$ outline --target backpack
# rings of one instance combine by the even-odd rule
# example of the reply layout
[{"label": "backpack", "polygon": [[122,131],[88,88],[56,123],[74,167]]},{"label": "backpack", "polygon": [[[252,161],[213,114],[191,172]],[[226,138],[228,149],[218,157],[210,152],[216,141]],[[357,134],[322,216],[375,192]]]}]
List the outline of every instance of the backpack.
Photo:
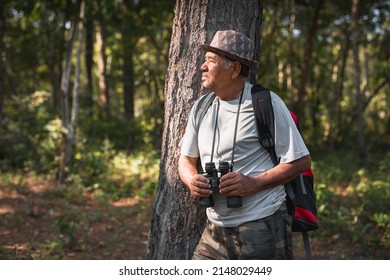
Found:
[{"label": "backpack", "polygon": [[[312,259],[311,255],[310,244],[307,232],[318,229],[316,203],[316,197],[314,191],[314,185],[313,174],[311,170],[307,170],[291,181],[285,184],[285,190],[287,194],[287,204],[288,212],[292,217],[292,232],[302,232],[302,235],[307,258]],[[260,144],[269,152],[274,165],[280,164],[275,152],[274,133],[274,114],[271,99],[271,95],[269,90],[257,84],[252,87],[251,92],[256,123],[259,135]],[[195,109],[195,126],[198,133],[200,124],[216,96],[215,94],[210,93],[201,97]],[[297,125],[296,116],[290,111],[296,125]]]},{"label": "backpack", "polygon": [[[310,169],[303,172],[291,181],[285,184],[285,190],[287,194],[287,206],[289,214],[292,216],[292,231],[302,233],[307,259],[312,259],[309,240],[307,232],[318,229],[317,217],[316,198],[314,190],[314,182],[312,170]],[[254,85],[251,90],[253,107],[257,126],[259,134],[259,140],[261,145],[269,152],[274,165],[280,164],[275,151],[275,145],[274,140],[275,136],[274,125],[274,114],[271,99],[270,91],[260,85]],[[295,124],[298,126],[296,117],[294,113],[290,112]]]}]

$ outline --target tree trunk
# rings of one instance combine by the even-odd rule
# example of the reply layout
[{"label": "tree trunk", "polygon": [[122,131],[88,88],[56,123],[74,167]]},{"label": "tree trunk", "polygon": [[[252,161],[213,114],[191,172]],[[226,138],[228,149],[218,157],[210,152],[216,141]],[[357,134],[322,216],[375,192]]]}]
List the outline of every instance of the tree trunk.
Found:
[{"label": "tree trunk", "polygon": [[320,11],[322,7],[323,0],[319,0],[317,3],[310,27],[309,27],[306,41],[304,45],[305,47],[303,51],[302,70],[300,83],[298,91],[298,100],[294,111],[298,117],[298,119],[302,119],[303,117],[304,101],[307,93],[306,90],[308,79],[310,74],[311,64],[313,49],[313,44],[315,37],[317,28],[319,21],[319,17]]},{"label": "tree trunk", "polygon": [[127,42],[129,39],[125,36],[123,36],[124,39],[122,43],[123,51],[123,76],[124,90],[123,94],[124,108],[124,117],[126,121],[131,121],[134,117],[134,95],[135,91],[134,86],[134,73],[133,52],[134,46]]},{"label": "tree trunk", "polygon": [[[93,58],[94,32],[94,28],[93,17],[90,10],[88,8],[92,9],[93,2],[86,2],[86,16],[85,27],[86,33],[85,50],[86,48],[85,55],[85,60],[87,79],[87,90],[85,96],[85,104],[89,111],[88,114],[91,117],[93,114],[93,108],[94,104],[93,99],[93,77],[92,73],[93,67]],[[89,8],[88,5],[92,5]]]},{"label": "tree trunk", "polygon": [[201,75],[200,66],[204,59],[204,54],[198,46],[202,43],[210,43],[214,34],[218,30],[233,29],[243,32],[255,41],[256,51],[254,59],[258,61],[258,55],[260,40],[262,1],[251,0],[243,1],[232,1],[226,6],[226,2],[215,0],[177,0],[175,8],[175,15],[169,55],[169,62],[165,86],[165,115],[159,183],[154,205],[146,259],[190,259],[205,225],[205,209],[199,207],[197,201],[191,198],[188,190],[179,179],[177,164],[180,151],[179,144],[185,130],[187,119],[192,105],[202,92],[201,87]]},{"label": "tree trunk", "polygon": [[288,6],[289,14],[290,12],[289,18],[289,22],[288,45],[288,50],[289,50],[288,54],[286,70],[287,80],[287,91],[291,104],[294,104],[295,99],[296,91],[293,85],[294,75],[293,69],[295,69],[294,63],[296,59],[295,60],[294,49],[294,44],[293,31],[295,27],[296,13],[295,5],[295,1],[290,0],[286,2]]},{"label": "tree trunk", "polygon": [[[54,110],[60,110],[60,91],[61,75],[62,54],[64,49],[63,45],[66,28],[64,26],[56,28],[52,29],[46,27],[49,31],[47,42],[48,49],[47,64],[49,69],[49,73],[51,89],[51,105]],[[61,16],[61,10],[65,8],[57,8],[53,12],[55,19],[56,23]]]},{"label": "tree trunk", "polygon": [[80,69],[82,49],[83,44],[84,30],[84,21],[85,3],[82,1],[80,11],[80,17],[78,29],[78,46],[76,58],[75,72],[74,76],[73,91],[72,98],[71,119],[70,142],[70,146],[74,145],[76,135],[77,127],[78,114],[79,100],[79,95],[80,73]]},{"label": "tree trunk", "polygon": [[332,131],[332,136],[329,140],[334,145],[342,142],[344,137],[343,130],[343,115],[341,103],[343,99],[344,86],[348,56],[350,48],[350,40],[351,32],[347,28],[344,34],[345,39],[343,44],[340,46],[340,50],[336,60],[334,64],[334,77],[333,81],[334,85],[333,95],[330,99],[328,103],[328,108],[330,108],[329,119],[330,119],[329,126],[330,124],[329,131]]},{"label": "tree trunk", "polygon": [[71,136],[68,116],[69,108],[69,83],[71,68],[71,62],[75,38],[76,33],[78,28],[78,23],[80,18],[80,14],[82,10],[81,7],[83,0],[79,0],[76,4],[76,10],[74,18],[73,23],[68,49],[66,60],[65,68],[62,74],[60,91],[61,93],[61,122],[62,138],[60,158],[60,163],[58,175],[58,182],[63,183],[65,179],[67,174],[68,164],[70,159],[71,147]]},{"label": "tree trunk", "polygon": [[106,45],[105,41],[105,37],[104,24],[100,21],[96,35],[96,39],[99,50],[98,64],[99,72],[99,85],[100,93],[99,97],[103,112],[106,118],[109,118],[111,114],[110,111],[110,98],[108,85],[107,64]]},{"label": "tree trunk", "polygon": [[5,21],[4,10],[5,8],[4,1],[0,1],[0,130],[3,126],[4,97],[5,94],[4,89],[3,68],[3,57],[4,45],[3,41],[4,33],[4,27]]},{"label": "tree trunk", "polygon": [[359,56],[359,42],[358,19],[358,12],[359,0],[352,0],[351,25],[350,24],[351,31],[351,38],[353,58],[354,73],[354,83],[356,98],[357,113],[358,123],[358,132],[359,154],[359,159],[362,166],[366,166],[366,149],[365,132],[364,134],[365,126],[364,122],[363,101],[362,92],[360,87],[361,73],[361,68]]},{"label": "tree trunk", "polygon": [[56,51],[56,46],[55,46],[57,41],[54,34],[53,34],[49,40],[49,58],[48,65],[49,69],[50,81],[52,92],[52,102],[51,104],[54,109],[58,109],[60,108],[58,98],[59,100],[59,74],[56,66],[59,61],[57,60]]}]

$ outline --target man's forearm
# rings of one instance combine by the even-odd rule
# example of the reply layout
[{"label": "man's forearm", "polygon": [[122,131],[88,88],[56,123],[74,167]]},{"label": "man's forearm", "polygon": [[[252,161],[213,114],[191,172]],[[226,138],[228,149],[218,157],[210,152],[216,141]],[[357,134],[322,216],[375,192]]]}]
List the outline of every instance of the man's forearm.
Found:
[{"label": "man's forearm", "polygon": [[290,163],[282,163],[269,170],[258,175],[253,177],[255,184],[256,191],[260,191],[269,188],[284,184],[290,181],[295,178],[298,174],[302,173],[302,172],[311,168],[311,160],[309,155],[308,155]]},{"label": "man's forearm", "polygon": [[197,158],[191,158],[186,156],[180,155],[179,160],[178,169],[180,178],[182,181],[186,186],[190,186],[191,181],[192,177],[198,173],[196,166],[197,162]]}]

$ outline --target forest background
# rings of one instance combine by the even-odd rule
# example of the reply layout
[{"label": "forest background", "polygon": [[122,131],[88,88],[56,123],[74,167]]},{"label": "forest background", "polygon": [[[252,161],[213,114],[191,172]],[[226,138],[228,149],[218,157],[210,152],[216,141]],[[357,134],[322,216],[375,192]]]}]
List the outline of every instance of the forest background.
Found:
[{"label": "forest background", "polygon": [[[143,258],[153,200],[158,183],[164,113],[164,90],[175,0],[147,1],[137,0],[67,1],[17,1],[7,0],[0,3],[0,259],[128,259]],[[390,1],[285,0],[281,1],[263,1],[263,18],[260,57],[257,81],[280,95],[300,119],[300,128],[311,152],[316,184],[320,230],[312,233],[314,257],[330,259],[389,259],[390,241],[390,34]],[[353,12],[353,3],[358,3],[358,13]]]}]

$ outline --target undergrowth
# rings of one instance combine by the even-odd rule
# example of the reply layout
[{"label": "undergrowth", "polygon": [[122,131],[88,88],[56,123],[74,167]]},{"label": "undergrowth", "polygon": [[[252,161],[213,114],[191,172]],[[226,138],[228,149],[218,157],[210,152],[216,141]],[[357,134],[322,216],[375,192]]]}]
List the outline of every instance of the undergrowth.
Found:
[{"label": "undergrowth", "polygon": [[[390,166],[387,160],[389,153],[381,160],[371,159],[376,164],[372,164],[367,168],[360,168],[354,159],[354,154],[344,152],[342,157],[335,154],[313,154],[313,167],[320,229],[310,234],[315,238],[336,243],[351,244],[342,250],[351,250],[347,255],[343,252],[338,252],[338,257],[353,255],[357,258],[366,259],[388,259],[390,247]],[[148,215],[142,215],[151,205],[157,186],[158,181],[159,155],[154,152],[149,153],[143,152],[131,155],[123,153],[105,153],[104,149],[92,155],[76,155],[81,162],[86,157],[85,166],[94,161],[89,167],[84,169],[84,173],[74,174],[69,177],[67,183],[59,188],[58,192],[69,205],[69,211],[60,215],[52,222],[52,226],[58,230],[58,236],[40,245],[34,243],[34,239],[29,240],[29,258],[48,258],[41,252],[50,252],[50,258],[63,258],[70,249],[81,244],[84,239],[88,239],[88,228],[91,223],[97,223],[105,217],[112,215],[114,220],[116,213],[98,210],[94,213],[85,214],[76,212],[72,205],[79,205],[86,202],[86,193],[105,204],[124,198],[131,198],[138,203],[137,210],[128,207],[126,211],[138,211],[136,219],[147,219]],[[23,188],[23,180],[30,176],[35,176],[30,173],[23,176],[10,173],[3,173],[0,177],[0,184],[12,186],[19,192],[26,192]],[[99,168],[103,171],[92,176],[88,172],[88,168],[92,170],[99,164],[104,166]],[[117,242],[118,237],[114,234],[108,239],[107,244],[113,247]],[[12,258],[19,258],[15,251],[9,253]],[[18,220],[12,219],[8,226],[13,226]],[[134,217],[135,212],[127,214]],[[107,141],[106,148],[110,145]]]},{"label": "undergrowth", "polygon": [[370,259],[388,259],[390,248],[390,163],[390,152],[384,155],[372,157],[366,168],[360,168],[353,154],[344,151],[340,153],[326,154],[317,155],[313,163],[315,178],[315,188],[317,197],[318,215],[320,227],[313,235],[325,239],[331,239],[335,242],[342,240],[349,240],[353,245],[349,250],[354,250],[359,257]]}]

